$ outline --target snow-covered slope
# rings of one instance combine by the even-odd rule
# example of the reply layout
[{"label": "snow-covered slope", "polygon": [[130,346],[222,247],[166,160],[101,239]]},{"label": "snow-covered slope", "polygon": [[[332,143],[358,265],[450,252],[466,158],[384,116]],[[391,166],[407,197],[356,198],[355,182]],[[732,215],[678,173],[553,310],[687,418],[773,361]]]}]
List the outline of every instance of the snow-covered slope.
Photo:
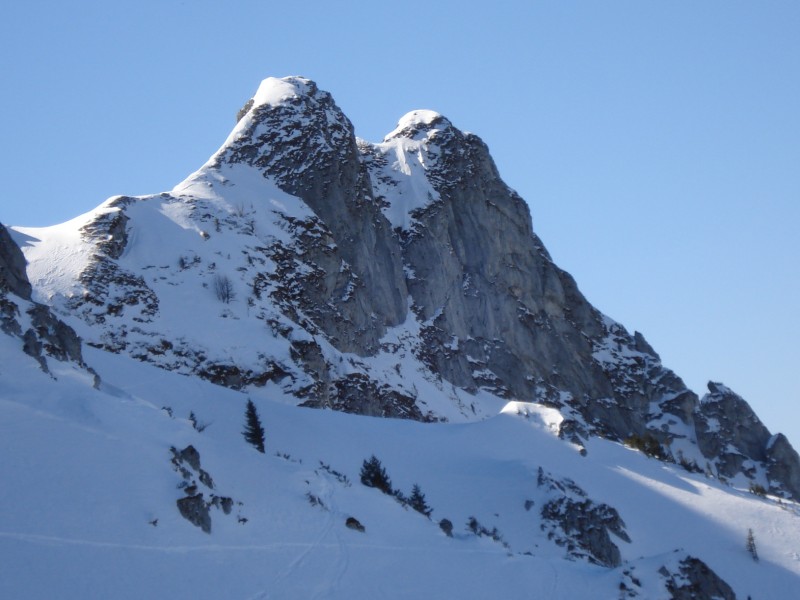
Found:
[{"label": "snow-covered slope", "polygon": [[[644,338],[598,312],[550,257],[533,231],[527,204],[500,179],[484,143],[433,111],[409,112],[380,144],[359,140],[329,94],[303,78],[267,79],[241,112],[235,130],[206,164],[169,192],[143,197],[118,196],[59,227],[0,229],[0,408],[3,437],[0,596],[5,597],[449,597],[677,598],[788,597],[800,583],[799,458],[784,436],[770,434],[742,398],[716,382],[702,401],[662,364]],[[258,452],[242,438],[246,400],[253,399],[267,432],[266,455]],[[375,455],[392,478],[386,494],[360,483],[361,464]],[[433,511],[429,517],[413,509],[417,484]],[[751,529],[760,561],[745,546]]]},{"label": "snow-covered slope", "polygon": [[[800,522],[797,504],[761,498],[646,457],[619,444],[599,439],[589,440],[586,455],[556,435],[560,415],[553,409],[516,402],[491,419],[469,424],[423,424],[405,420],[381,419],[290,406],[279,387],[269,384],[252,396],[267,433],[267,454],[260,454],[242,438],[246,395],[181,376],[127,358],[89,349],[86,356],[104,378],[99,390],[76,366],[58,362],[53,378],[41,372],[36,361],[8,347],[13,338],[0,336],[4,361],[0,379],[0,419],[4,452],[0,548],[0,596],[7,598],[312,598],[504,597],[617,598],[623,582],[634,598],[668,598],[661,566],[675,573],[687,555],[699,557],[741,597],[790,598],[800,585]],[[620,549],[622,564],[613,568],[592,563],[557,522],[544,519],[541,512],[550,500],[573,496],[567,477],[594,502],[617,510],[630,543],[612,533],[609,540]],[[231,514],[212,506],[210,535],[181,518],[175,502],[187,495],[184,480],[173,464],[171,446],[179,451],[191,446],[199,453],[200,467],[213,478],[213,489],[199,482],[199,473],[190,469],[190,479],[206,497],[232,498]],[[373,454],[381,460],[395,488],[407,494],[418,483],[433,511],[430,519],[359,481],[360,467]],[[755,562],[745,547],[748,528],[753,530],[760,560]],[[453,523],[453,537],[446,536],[437,523],[446,518]],[[354,516],[365,528],[363,533],[346,527],[346,519]],[[472,516],[488,534],[477,535],[467,527]],[[202,433],[191,426],[192,413]],[[567,490],[550,487],[551,479]]]}]

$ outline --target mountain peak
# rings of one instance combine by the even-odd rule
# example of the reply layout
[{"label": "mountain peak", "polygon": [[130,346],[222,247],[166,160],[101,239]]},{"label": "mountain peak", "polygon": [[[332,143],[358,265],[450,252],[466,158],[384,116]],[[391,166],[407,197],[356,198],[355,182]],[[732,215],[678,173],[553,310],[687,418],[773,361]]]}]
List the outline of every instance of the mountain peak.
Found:
[{"label": "mountain peak", "polygon": [[312,96],[316,94],[318,89],[315,83],[309,79],[298,76],[291,76],[282,78],[269,77],[262,81],[252,99],[254,107],[265,105],[276,106],[285,103],[287,100],[304,96]]},{"label": "mountain peak", "polygon": [[396,128],[384,137],[384,141],[388,141],[395,138],[404,137],[417,140],[430,137],[440,131],[444,131],[453,128],[452,123],[445,117],[436,111],[423,109],[419,109],[407,113],[399,120]]},{"label": "mountain peak", "polygon": [[[330,94],[320,90],[314,81],[300,76],[290,76],[282,78],[268,77],[262,81],[254,94],[237,113],[237,123],[241,125],[244,118],[255,110],[261,109],[268,112],[272,109],[283,107],[313,106],[316,102],[303,102],[303,99],[310,100],[318,97],[323,102],[330,99]],[[233,133],[239,128],[238,126]]]}]

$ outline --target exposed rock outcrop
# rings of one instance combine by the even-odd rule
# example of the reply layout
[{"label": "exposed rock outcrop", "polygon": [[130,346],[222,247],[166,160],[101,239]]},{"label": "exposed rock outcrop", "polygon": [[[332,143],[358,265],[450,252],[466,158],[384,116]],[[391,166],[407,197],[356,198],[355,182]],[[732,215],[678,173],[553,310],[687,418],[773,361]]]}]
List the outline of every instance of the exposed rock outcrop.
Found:
[{"label": "exposed rock outcrop", "polygon": [[703,397],[698,411],[697,422],[697,443],[703,454],[713,460],[718,473],[724,478],[731,478],[741,473],[760,484],[759,475],[766,475],[768,482],[767,490],[778,495],[786,494],[795,499],[800,498],[800,458],[783,434],[772,435],[745,400],[721,383],[708,382],[709,393]]},{"label": "exposed rock outcrop", "polygon": [[211,520],[209,508],[209,504],[204,500],[202,492],[198,494],[181,498],[177,500],[177,506],[179,511],[182,516],[195,526],[199,527],[206,533],[211,533]]},{"label": "exposed rock outcrop", "polygon": [[658,573],[665,579],[665,585],[673,600],[691,600],[704,599],[735,600],[736,596],[731,587],[721,578],[704,562],[696,557],[687,556],[677,564],[677,569],[671,569],[663,565]]},{"label": "exposed rock outcrop", "polygon": [[783,434],[777,433],[767,442],[766,451],[767,475],[770,482],[769,491],[780,496],[787,491],[795,499],[800,498],[800,457]]},{"label": "exposed rock outcrop", "polygon": [[558,480],[545,474],[540,467],[536,483],[549,497],[541,510],[542,523],[541,528],[546,532],[549,539],[566,548],[568,555],[577,558],[584,558],[594,563],[609,567],[617,567],[622,563],[620,549],[612,540],[610,534],[623,541],[630,543],[631,539],[625,530],[625,524],[616,510],[612,507],[589,499],[586,492],[569,479]]},{"label": "exposed rock outcrop", "polygon": [[352,517],[347,517],[345,524],[347,528],[352,529],[359,532],[365,532],[365,528],[356,518]]},{"label": "exposed rock outcrop", "polygon": [[[218,169],[224,164],[247,164],[275,181],[282,190],[303,200],[314,212],[317,218],[288,224],[295,226],[303,263],[315,266],[317,275],[298,278],[297,282],[309,304],[317,308],[315,321],[325,333],[335,339],[338,349],[363,354],[373,354],[386,327],[402,323],[406,313],[406,288],[399,247],[375,201],[367,172],[359,153],[352,125],[327,92],[319,90],[314,82],[300,78],[288,78],[263,84],[248,112],[240,119],[234,139],[215,156],[212,169]],[[298,257],[296,249],[285,246],[286,262]],[[268,91],[272,98],[268,100],[260,96]],[[330,302],[348,296],[346,301]],[[291,274],[283,273],[284,281]]]},{"label": "exposed rock outcrop", "polygon": [[26,274],[26,262],[23,254],[4,226],[0,223],[0,290],[12,293],[26,300],[30,300],[32,289]]},{"label": "exposed rock outcrop", "polygon": [[96,384],[100,381],[97,375],[85,365],[82,355],[81,340],[73,329],[55,316],[47,306],[31,301],[32,288],[26,273],[26,263],[23,253],[13,240],[4,226],[0,223],[0,329],[10,335],[21,338],[23,351],[37,360],[44,371],[48,372],[47,356],[60,361],[71,361],[85,368],[94,375]]},{"label": "exposed rock outcrop", "polygon": [[[651,420],[660,420],[657,435],[662,436],[661,423],[683,423],[691,426],[694,397],[676,376],[661,366],[660,360],[641,335],[631,336],[623,327],[600,314],[587,302],[570,276],[555,265],[534,231],[527,203],[502,181],[486,146],[477,136],[459,131],[446,118],[423,110],[404,117],[397,129],[375,148],[370,166],[375,185],[387,202],[396,202],[410,175],[385,158],[390,155],[404,165],[419,163],[429,185],[429,202],[411,211],[408,221],[399,228],[413,309],[423,324],[421,359],[446,380],[469,390],[485,388],[503,397],[548,399],[568,392],[570,405],[580,412],[591,429],[616,439],[648,430]],[[653,402],[659,407],[658,413],[651,414]]]},{"label": "exposed rock outcrop", "polygon": [[[216,489],[211,475],[201,467],[200,455],[194,446],[190,445],[179,451],[174,447],[170,447],[171,460],[174,470],[180,474],[182,480],[178,487],[186,494],[175,501],[180,514],[191,523],[207,533],[211,533],[212,522],[210,509],[214,507],[220,510],[226,515],[231,514],[235,501],[230,497],[209,493]],[[200,486],[203,486],[210,497],[206,500]],[[242,520],[240,515],[240,522],[247,522]]]}]

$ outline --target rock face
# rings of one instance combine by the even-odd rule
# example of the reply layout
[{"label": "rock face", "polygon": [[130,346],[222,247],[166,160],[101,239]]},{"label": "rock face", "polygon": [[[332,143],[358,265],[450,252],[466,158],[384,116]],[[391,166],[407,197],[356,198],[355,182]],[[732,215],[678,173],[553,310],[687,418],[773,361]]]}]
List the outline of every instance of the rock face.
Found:
[{"label": "rock face", "polygon": [[772,435],[744,400],[721,383],[708,382],[709,393],[703,397],[698,412],[697,438],[698,446],[705,456],[714,457],[717,473],[725,478],[731,478],[742,472],[756,480],[759,473],[763,474],[766,466],[767,489],[776,495],[786,491],[794,498],[800,498],[800,459],[783,434]]},{"label": "rock face", "polygon": [[[642,336],[605,317],[584,298],[571,276],[556,266],[534,232],[528,205],[502,181],[486,146],[476,135],[462,132],[443,116],[430,111],[409,112],[379,144],[356,139],[350,122],[327,93],[307,79],[267,79],[240,112],[234,132],[204,166],[168,193],[135,198],[117,196],[98,208],[76,231],[86,260],[60,288],[46,290],[57,310],[79,317],[71,321],[90,344],[237,389],[274,384],[306,405],[364,414],[426,421],[482,418],[495,413],[507,398],[546,404],[562,411],[571,441],[594,434],[621,441],[636,436],[661,445],[666,459],[708,466],[722,476],[769,483],[769,489],[800,499],[800,461],[784,437],[772,439],[743,400],[717,399],[701,402],[662,361]],[[60,259],[55,249],[31,261],[34,285],[52,285],[45,275]],[[221,280],[230,293],[213,295]],[[724,428],[732,446],[715,435]],[[179,318],[191,305],[193,319]],[[46,229],[36,233],[48,245]]]},{"label": "rock face", "polygon": [[[653,417],[691,423],[694,397],[672,373],[662,368],[658,357],[640,335],[630,336],[621,326],[603,316],[586,301],[569,275],[557,267],[533,231],[528,205],[502,181],[485,145],[476,135],[461,133],[443,116],[423,110],[405,116],[396,129],[371,151],[370,169],[380,199],[390,203],[386,213],[395,220],[406,267],[412,309],[423,326],[420,333],[424,346],[420,356],[435,373],[465,390],[487,389],[504,398],[534,398],[559,404],[566,402],[583,416],[589,427],[617,439],[647,430],[651,402],[658,402],[660,409]],[[428,201],[409,211],[402,222],[396,218],[410,174],[395,165],[417,165],[426,176]]]},{"label": "rock face", "polygon": [[687,555],[677,566],[674,571],[664,566],[658,572],[664,577],[667,590],[674,600],[691,600],[703,598],[710,598],[722,600],[735,600],[736,596],[731,587],[700,559]]},{"label": "rock face", "polygon": [[788,491],[795,500],[800,496],[800,457],[783,434],[777,433],[767,443],[766,451],[767,473],[770,492],[779,495],[783,495],[784,491]]},{"label": "rock face", "polygon": [[565,547],[569,555],[576,558],[584,558],[593,563],[615,568],[621,564],[621,554],[619,548],[612,540],[610,534],[629,544],[632,541],[625,530],[625,524],[616,509],[605,504],[595,502],[587,497],[586,492],[570,480],[559,480],[544,474],[540,467],[536,484],[550,497],[541,509],[542,524],[540,528],[547,533],[548,538]]},{"label": "rock face", "polygon": [[[251,106],[239,122],[237,138],[214,157],[212,169],[222,169],[224,165],[246,164],[277,183],[282,190],[300,199],[313,210],[315,218],[298,224],[301,255],[307,264],[314,264],[317,276],[300,278],[297,282],[307,303],[315,307],[315,321],[326,334],[334,339],[339,350],[361,354],[373,353],[387,326],[398,325],[405,319],[407,295],[399,248],[375,200],[365,165],[361,159],[351,123],[334,102],[330,94],[319,90],[313,82],[296,77],[263,86],[256,98],[259,102]],[[297,255],[297,250],[286,247],[281,250],[289,255]],[[331,303],[331,299],[348,297],[346,301]]]},{"label": "rock face", "polygon": [[[210,509],[214,507],[223,511],[226,516],[232,512],[234,502],[231,497],[210,494],[210,498],[206,500],[200,486],[204,487],[208,493],[216,489],[210,474],[201,468],[200,455],[194,446],[190,445],[179,451],[174,446],[170,448],[172,467],[180,475],[182,480],[179,486],[186,495],[176,500],[176,505],[181,516],[206,533],[211,533],[212,522]],[[243,518],[239,516],[240,522],[247,522]]]},{"label": "rock face", "polygon": [[206,533],[211,533],[211,519],[208,505],[203,498],[203,493],[184,497],[177,500],[177,506],[180,513],[183,517]]},{"label": "rock face", "polygon": [[47,356],[60,361],[71,361],[86,368],[82,356],[81,341],[73,329],[52,314],[48,307],[31,301],[32,288],[26,273],[26,262],[23,254],[4,226],[0,223],[0,328],[7,334],[21,338],[24,352],[38,361],[43,370],[48,371]]},{"label": "rock face", "polygon": [[26,262],[23,253],[12,239],[5,227],[0,223],[0,289],[30,301],[32,288],[26,274]]}]

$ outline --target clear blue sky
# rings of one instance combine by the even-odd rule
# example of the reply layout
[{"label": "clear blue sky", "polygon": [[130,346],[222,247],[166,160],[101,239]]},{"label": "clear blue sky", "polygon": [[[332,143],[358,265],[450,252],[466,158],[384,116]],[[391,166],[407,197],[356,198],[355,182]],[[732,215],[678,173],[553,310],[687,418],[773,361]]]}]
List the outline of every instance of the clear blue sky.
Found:
[{"label": "clear blue sky", "polygon": [[0,45],[4,91],[0,96],[2,198],[0,221],[14,225],[49,225],[76,216],[115,194],[144,194],[167,190],[205,162],[232,129],[236,112],[266,76],[306,75],[331,92],[364,139],[379,141],[409,109],[432,108],[486,140],[503,176],[530,204],[535,228],[559,265],[571,272],[591,302],[632,330],[641,330],[669,366],[701,395],[708,379],[721,380],[750,401],[770,429],[783,431],[800,447],[800,384],[795,370],[800,356],[800,56],[800,3],[794,1],[685,1],[415,2],[221,2],[193,1],[45,2],[8,2],[0,22]]}]

